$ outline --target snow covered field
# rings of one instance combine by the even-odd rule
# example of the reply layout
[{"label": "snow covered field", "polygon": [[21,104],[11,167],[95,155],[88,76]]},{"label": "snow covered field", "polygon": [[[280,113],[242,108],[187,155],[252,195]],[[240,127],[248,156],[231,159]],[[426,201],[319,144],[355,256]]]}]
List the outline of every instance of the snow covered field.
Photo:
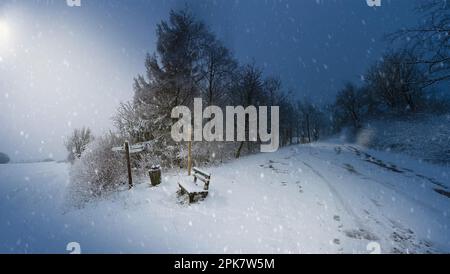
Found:
[{"label": "snow covered field", "polygon": [[417,115],[413,117],[405,117],[371,121],[369,122],[358,136],[356,141],[366,146],[385,151],[391,151],[398,152],[410,155],[416,158],[423,159],[430,162],[450,165],[450,114],[437,116],[429,115]]},{"label": "snow covered field", "polygon": [[371,248],[379,246],[382,253],[435,253],[450,252],[450,168],[424,163],[401,155],[367,150],[351,145],[327,143],[320,144],[287,147],[275,153],[254,155],[216,167],[204,168],[212,173],[210,195],[205,201],[189,206],[176,195],[177,181],[181,178],[177,171],[166,172],[164,181],[159,187],[150,188],[146,178],[131,191],[121,191],[104,200],[89,204],[83,209],[68,208],[65,202],[68,182],[68,165],[52,163],[0,165],[0,253],[68,253],[65,246],[70,242],[79,242],[83,253],[129,253],[363,253],[369,253]]}]

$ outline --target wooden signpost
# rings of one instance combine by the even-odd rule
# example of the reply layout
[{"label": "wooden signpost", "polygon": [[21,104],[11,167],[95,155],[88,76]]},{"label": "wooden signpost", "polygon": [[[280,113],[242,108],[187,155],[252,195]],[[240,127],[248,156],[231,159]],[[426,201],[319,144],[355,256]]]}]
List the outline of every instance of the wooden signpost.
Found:
[{"label": "wooden signpost", "polygon": [[128,141],[126,141],[123,146],[119,147],[116,147],[112,148],[112,151],[117,152],[125,152],[125,157],[127,164],[128,178],[129,188],[131,189],[133,186],[132,172],[131,165],[131,161],[130,154],[133,154],[142,152],[147,150],[150,144],[150,142],[139,143],[134,145],[130,146]]},{"label": "wooden signpost", "polygon": [[130,153],[129,142],[126,141],[124,145],[125,149],[125,154],[127,165],[128,174],[129,184],[129,185],[130,190],[133,186],[132,174],[131,167]]}]

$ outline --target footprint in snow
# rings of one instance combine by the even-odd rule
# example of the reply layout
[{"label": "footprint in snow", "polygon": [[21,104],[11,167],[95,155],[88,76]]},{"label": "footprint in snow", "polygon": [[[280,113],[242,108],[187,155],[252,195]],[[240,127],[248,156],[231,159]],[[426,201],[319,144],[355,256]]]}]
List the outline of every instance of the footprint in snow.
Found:
[{"label": "footprint in snow", "polygon": [[349,172],[355,174],[359,174],[358,170],[357,172],[356,169],[350,164],[346,164],[348,163],[344,164],[344,168]]},{"label": "footprint in snow", "polygon": [[355,239],[361,240],[378,241],[379,239],[377,236],[370,232],[364,229],[354,229],[352,230],[345,230],[344,232],[347,237]]},{"label": "footprint in snow", "polygon": [[382,207],[381,203],[374,199],[370,199],[374,205],[378,207]]}]

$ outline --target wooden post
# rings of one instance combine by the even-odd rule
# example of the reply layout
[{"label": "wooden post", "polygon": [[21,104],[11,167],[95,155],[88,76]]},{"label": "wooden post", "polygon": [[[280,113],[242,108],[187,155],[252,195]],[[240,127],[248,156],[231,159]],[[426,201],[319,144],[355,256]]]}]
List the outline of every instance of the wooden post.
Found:
[{"label": "wooden post", "polygon": [[188,145],[188,176],[192,175],[191,174],[192,164],[192,137],[191,128],[189,131],[190,139]]},{"label": "wooden post", "polygon": [[125,155],[127,163],[128,174],[129,184],[129,185],[130,190],[133,186],[132,173],[131,168],[130,151],[129,143],[127,140],[124,145],[125,147]]}]

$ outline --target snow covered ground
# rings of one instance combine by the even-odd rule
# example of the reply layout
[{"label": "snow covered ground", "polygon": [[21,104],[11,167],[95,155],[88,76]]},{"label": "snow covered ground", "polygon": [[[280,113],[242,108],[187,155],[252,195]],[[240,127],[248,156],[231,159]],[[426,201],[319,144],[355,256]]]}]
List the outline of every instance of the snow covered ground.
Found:
[{"label": "snow covered ground", "polygon": [[333,143],[320,143],[311,145],[293,146],[282,149],[276,153],[252,155],[220,166],[205,168],[213,175],[207,200],[189,206],[177,196],[177,181],[183,178],[176,171],[166,172],[163,184],[155,188],[150,188],[146,178],[131,191],[121,191],[104,200],[89,204],[83,209],[68,208],[65,203],[68,180],[67,165],[53,163],[0,165],[0,253],[67,253],[66,246],[69,242],[79,242],[83,253],[120,253],[369,253],[371,248],[379,246],[382,253],[439,253],[450,253],[450,167],[434,165],[396,154],[368,150],[352,145]]}]

